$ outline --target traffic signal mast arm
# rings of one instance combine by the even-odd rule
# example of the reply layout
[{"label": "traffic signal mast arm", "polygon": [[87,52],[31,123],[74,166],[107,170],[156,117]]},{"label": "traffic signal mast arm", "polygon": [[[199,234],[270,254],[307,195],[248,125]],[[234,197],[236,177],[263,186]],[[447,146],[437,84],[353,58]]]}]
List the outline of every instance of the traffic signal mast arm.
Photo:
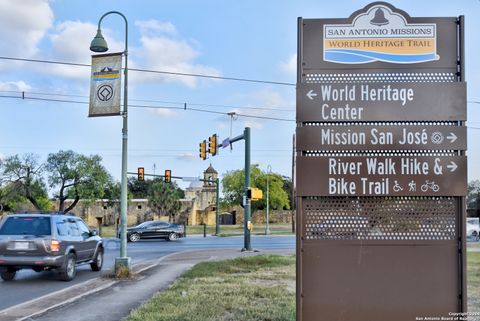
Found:
[{"label": "traffic signal mast arm", "polygon": [[[165,175],[151,174],[147,174],[146,173],[142,174],[146,177],[146,176],[162,178],[165,178]],[[171,176],[172,179],[183,179],[183,177],[177,176]],[[127,174],[132,175],[137,175],[137,173],[131,172],[127,172]]]}]

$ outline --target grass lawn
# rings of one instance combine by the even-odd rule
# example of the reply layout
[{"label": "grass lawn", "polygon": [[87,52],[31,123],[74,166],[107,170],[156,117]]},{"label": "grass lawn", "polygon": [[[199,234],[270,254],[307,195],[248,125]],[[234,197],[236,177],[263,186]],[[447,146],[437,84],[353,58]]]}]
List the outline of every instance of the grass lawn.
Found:
[{"label": "grass lawn", "polygon": [[476,252],[469,251],[467,254],[467,282],[468,304],[468,311],[473,312],[480,312],[480,252]]},{"label": "grass lawn", "polygon": [[170,289],[161,292],[148,302],[132,312],[126,321],[217,321],[259,321],[263,320],[278,321],[295,321],[295,257],[267,255],[238,258],[225,261],[200,263],[177,280]]},{"label": "grass lawn", "polygon": [[[258,321],[262,320],[277,321],[295,321],[295,257],[274,256],[270,255],[239,258],[227,261],[200,263],[176,281],[170,289],[160,292],[151,300],[130,314],[126,321],[201,321],[205,320],[220,321]],[[468,251],[467,259],[468,311],[475,312],[480,311],[480,252]]]}]

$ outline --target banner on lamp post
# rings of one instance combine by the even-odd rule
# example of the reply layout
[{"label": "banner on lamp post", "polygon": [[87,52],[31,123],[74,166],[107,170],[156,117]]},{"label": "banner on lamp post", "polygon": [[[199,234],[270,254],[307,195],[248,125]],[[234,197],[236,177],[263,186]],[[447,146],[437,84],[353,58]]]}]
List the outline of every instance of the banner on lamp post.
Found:
[{"label": "banner on lamp post", "polygon": [[89,113],[89,117],[105,116],[120,115],[121,76],[122,62],[122,53],[114,53],[112,54],[92,55],[92,65],[90,90]]}]

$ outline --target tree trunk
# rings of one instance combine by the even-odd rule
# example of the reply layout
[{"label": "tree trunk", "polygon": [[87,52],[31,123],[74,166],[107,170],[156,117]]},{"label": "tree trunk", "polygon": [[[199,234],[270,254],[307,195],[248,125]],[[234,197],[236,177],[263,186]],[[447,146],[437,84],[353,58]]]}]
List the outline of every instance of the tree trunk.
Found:
[{"label": "tree trunk", "polygon": [[36,210],[40,210],[40,207],[38,203],[35,198],[34,199],[31,195],[27,195],[26,197],[35,208]]},{"label": "tree trunk", "polygon": [[64,212],[66,213],[73,209],[77,204],[79,200],[79,197],[77,196],[72,203]]}]

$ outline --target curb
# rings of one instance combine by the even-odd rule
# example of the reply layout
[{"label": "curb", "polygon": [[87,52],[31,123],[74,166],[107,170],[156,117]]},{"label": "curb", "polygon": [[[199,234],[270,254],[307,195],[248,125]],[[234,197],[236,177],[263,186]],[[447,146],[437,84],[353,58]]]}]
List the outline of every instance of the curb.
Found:
[{"label": "curb", "polygon": [[[106,280],[102,275],[91,279],[71,286],[19,304],[12,306],[0,311],[0,319],[3,321],[24,321],[29,319],[46,313],[52,310],[69,304],[90,295],[106,289],[122,281],[123,280]],[[180,253],[186,252],[188,251],[182,251],[168,254],[162,257],[153,263],[143,267],[139,268],[143,264],[137,264],[131,267],[134,273],[141,273],[147,270],[158,266],[162,261]],[[67,297],[69,292],[76,293],[83,288],[91,290]],[[59,302],[53,305],[49,304],[50,301]],[[98,287],[94,285],[98,283]],[[95,288],[91,289],[92,285]]]},{"label": "curb", "polygon": [[[47,313],[52,310],[57,309],[72,303],[85,297],[107,289],[124,280],[111,280],[105,279],[102,275],[97,277],[55,292],[19,304],[0,311],[0,319],[3,321],[26,321]],[[191,260],[192,267],[196,264],[201,262],[223,260],[227,260],[235,257],[264,254],[266,252],[283,252],[284,249],[270,250],[259,252],[241,252],[237,249],[232,248],[230,249],[222,249],[222,251],[228,251],[229,255],[220,254],[218,250],[206,250],[202,251],[194,250],[186,250],[168,254],[156,260],[137,264],[132,266],[133,273],[139,274],[160,265],[165,261],[172,265]],[[178,260],[173,259],[169,262],[167,261],[177,256]],[[83,289],[87,292],[78,293]]]}]

